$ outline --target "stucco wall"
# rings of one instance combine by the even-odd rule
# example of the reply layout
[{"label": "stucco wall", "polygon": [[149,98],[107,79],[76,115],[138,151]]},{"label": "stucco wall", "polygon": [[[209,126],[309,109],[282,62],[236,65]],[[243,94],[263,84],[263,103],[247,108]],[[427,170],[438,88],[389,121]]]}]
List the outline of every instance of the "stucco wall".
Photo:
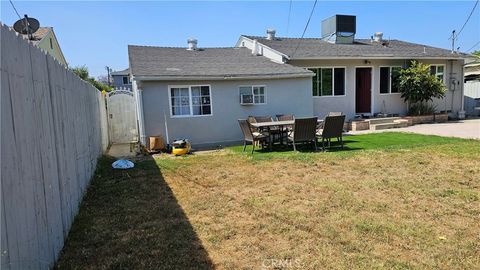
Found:
[{"label": "stucco wall", "polygon": [[[311,78],[300,78],[296,79],[259,80],[241,81],[206,81],[184,82],[143,82],[141,86],[145,127],[145,136],[161,135],[165,138],[165,127],[164,114],[166,114],[170,141],[177,138],[188,138],[194,146],[209,146],[239,142],[243,137],[237,120],[246,118],[250,115],[269,115],[273,117],[277,114],[293,114],[297,117],[307,117],[313,115],[313,109],[311,93]],[[171,117],[168,98],[168,85],[210,85],[212,110],[212,115],[208,116],[183,117],[179,118]],[[240,105],[239,96],[239,85],[266,85],[266,104],[260,105]]]},{"label": "stucco wall", "polygon": [[123,77],[126,75],[112,75],[113,82],[113,86],[116,88],[122,88],[122,87],[130,90],[132,89],[132,85],[130,84],[123,84]]},{"label": "stucco wall", "polygon": [[[372,112],[377,113],[381,112],[388,113],[393,113],[403,115],[407,113],[407,104],[404,102],[399,93],[384,94],[380,94],[380,66],[406,66],[406,60],[397,59],[385,60],[362,60],[301,60],[289,62],[290,64],[303,67],[328,67],[337,66],[346,68],[345,96],[333,97],[313,97],[314,111],[315,115],[323,116],[330,111],[342,111],[349,118],[355,117],[355,67],[372,67],[373,84],[372,87],[373,92],[372,97]],[[428,64],[440,64],[445,65],[445,83],[448,89],[445,98],[433,100],[436,106],[438,111],[452,111],[452,116],[455,116],[462,107],[462,98],[463,84],[456,85],[455,92],[449,80],[453,78],[461,82],[463,77],[463,60],[454,61],[450,62],[446,60],[421,60],[420,62]]]}]

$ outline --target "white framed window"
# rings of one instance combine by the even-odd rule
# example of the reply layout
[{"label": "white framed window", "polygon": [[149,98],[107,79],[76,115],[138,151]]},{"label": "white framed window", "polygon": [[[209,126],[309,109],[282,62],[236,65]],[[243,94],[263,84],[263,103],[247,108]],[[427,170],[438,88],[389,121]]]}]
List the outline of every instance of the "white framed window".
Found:
[{"label": "white framed window", "polygon": [[266,104],[266,87],[263,85],[254,85],[250,86],[241,86],[239,87],[240,99],[240,103],[245,105],[248,104]]},{"label": "white framed window", "polygon": [[445,66],[446,65],[430,65],[430,74],[435,76],[440,80],[443,82],[444,82]]},{"label": "white framed window", "polygon": [[210,85],[194,85],[192,86],[169,86],[170,111],[172,117],[180,117],[199,116],[212,115]]},{"label": "white framed window", "polygon": [[122,78],[124,86],[125,85],[130,85],[131,83],[129,76],[123,76]]},{"label": "white framed window", "polygon": [[312,79],[312,86],[313,96],[345,96],[345,75],[346,67],[323,67],[321,68],[310,68],[308,69],[315,73],[315,75]]},{"label": "white framed window", "polygon": [[397,66],[383,66],[385,67],[380,67],[380,94],[382,94],[399,93],[398,84],[399,77],[399,73],[402,68],[403,67]]}]

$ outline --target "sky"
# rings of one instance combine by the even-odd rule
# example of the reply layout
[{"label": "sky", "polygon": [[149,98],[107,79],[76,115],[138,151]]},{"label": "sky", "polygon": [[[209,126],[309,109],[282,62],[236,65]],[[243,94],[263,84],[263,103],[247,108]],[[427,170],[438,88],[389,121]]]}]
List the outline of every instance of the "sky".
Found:
[{"label": "sky", "polygon": [[[52,26],[58,39],[63,52],[70,66],[86,65],[94,77],[106,74],[105,65],[115,70],[121,70],[128,67],[128,54],[127,45],[141,45],[187,47],[187,38],[197,38],[199,47],[233,47],[241,34],[264,36],[267,28],[277,29],[277,36],[300,37],[304,29],[315,0],[303,1],[292,1],[290,10],[290,1],[177,1],[173,2],[159,1],[30,1],[12,0],[20,15],[26,14],[39,20],[42,26]],[[375,32],[380,31],[384,33],[384,37],[451,49],[451,31],[455,29],[459,31],[473,8],[475,1],[329,1],[319,0],[304,37],[320,37],[321,20],[336,14],[357,15],[357,38],[368,38]],[[460,47],[460,51],[466,51],[480,40],[480,5],[479,3],[469,21],[456,41],[455,47]],[[8,0],[1,0],[1,22],[11,26],[18,18]],[[480,43],[472,51],[480,48]]]}]

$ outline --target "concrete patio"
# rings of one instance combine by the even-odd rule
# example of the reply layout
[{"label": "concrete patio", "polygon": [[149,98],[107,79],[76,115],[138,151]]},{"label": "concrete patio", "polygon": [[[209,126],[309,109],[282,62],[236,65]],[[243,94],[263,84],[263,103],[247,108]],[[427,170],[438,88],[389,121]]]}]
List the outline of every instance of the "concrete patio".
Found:
[{"label": "concrete patio", "polygon": [[352,135],[359,134],[386,132],[392,131],[399,132],[409,132],[427,135],[434,135],[448,137],[455,137],[469,139],[480,139],[480,119],[476,118],[478,119],[473,119],[454,121],[443,123],[422,124],[401,128],[379,130],[351,131],[347,133]]}]

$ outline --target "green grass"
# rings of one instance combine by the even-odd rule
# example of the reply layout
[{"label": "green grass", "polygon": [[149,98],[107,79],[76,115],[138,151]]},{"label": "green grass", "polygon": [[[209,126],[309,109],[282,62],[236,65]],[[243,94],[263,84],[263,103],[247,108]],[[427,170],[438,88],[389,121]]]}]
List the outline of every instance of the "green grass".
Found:
[{"label": "green grass", "polygon": [[[109,158],[102,159],[71,230],[56,269],[261,269],[274,263],[290,263],[293,269],[480,269],[480,248],[478,218],[480,214],[480,141],[391,132],[345,137],[347,149],[322,152],[282,150],[270,152],[243,153],[240,145],[209,154],[195,154],[184,157],[162,156],[136,160],[134,169],[124,171],[113,170],[110,165],[113,160]],[[290,269],[281,265],[277,269]]]}]

